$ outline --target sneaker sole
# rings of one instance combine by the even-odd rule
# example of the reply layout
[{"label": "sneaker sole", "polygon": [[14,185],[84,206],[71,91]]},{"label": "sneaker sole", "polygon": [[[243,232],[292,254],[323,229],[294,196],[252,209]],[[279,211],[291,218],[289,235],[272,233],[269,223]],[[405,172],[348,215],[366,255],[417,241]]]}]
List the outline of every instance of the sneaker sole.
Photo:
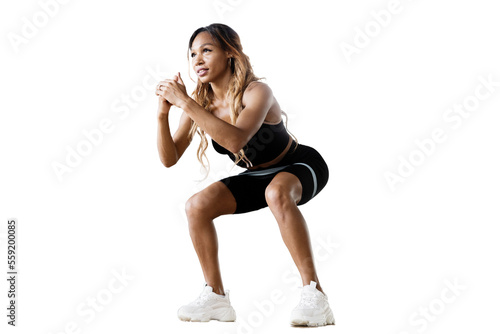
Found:
[{"label": "sneaker sole", "polygon": [[293,318],[291,321],[291,325],[294,326],[301,326],[314,327],[330,325],[335,325],[335,321],[333,315],[333,314],[330,309],[328,313],[325,318],[321,317],[311,317],[303,316],[299,318]]},{"label": "sneaker sole", "polygon": [[182,321],[191,322],[208,322],[211,320],[215,320],[223,322],[234,322],[236,319],[236,315],[234,310],[231,306],[231,309],[226,310],[223,312],[214,312],[214,314],[207,316],[195,315],[193,316],[178,314],[178,318]]}]

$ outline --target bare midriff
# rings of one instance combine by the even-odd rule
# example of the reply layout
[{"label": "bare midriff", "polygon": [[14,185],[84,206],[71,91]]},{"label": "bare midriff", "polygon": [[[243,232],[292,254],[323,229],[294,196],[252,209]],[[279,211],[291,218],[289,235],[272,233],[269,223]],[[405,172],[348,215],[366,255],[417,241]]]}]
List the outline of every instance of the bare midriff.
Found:
[{"label": "bare midriff", "polygon": [[272,160],[272,161],[260,164],[256,166],[249,167],[246,169],[253,170],[254,170],[258,168],[264,168],[275,164],[281,161],[288,151],[289,150],[292,143],[292,138],[293,137],[289,136],[289,141],[286,147],[279,156]]}]

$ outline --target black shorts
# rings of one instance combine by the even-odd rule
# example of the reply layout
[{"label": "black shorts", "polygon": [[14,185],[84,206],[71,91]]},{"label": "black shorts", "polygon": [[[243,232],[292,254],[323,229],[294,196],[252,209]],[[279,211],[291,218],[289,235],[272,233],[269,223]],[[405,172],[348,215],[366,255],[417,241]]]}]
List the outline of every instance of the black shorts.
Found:
[{"label": "black shorts", "polygon": [[302,196],[298,205],[305,204],[314,197],[324,188],[328,181],[329,175],[329,171],[326,163],[320,154],[314,148],[301,144],[295,149],[296,143],[294,140],[290,148],[281,161],[276,164],[267,167],[254,170],[247,170],[237,175],[231,176],[218,181],[225,184],[231,192],[236,200],[237,206],[236,210],[234,214],[244,213],[261,209],[268,206],[265,197],[265,190],[274,177],[280,172],[288,172],[298,177],[302,186]]}]

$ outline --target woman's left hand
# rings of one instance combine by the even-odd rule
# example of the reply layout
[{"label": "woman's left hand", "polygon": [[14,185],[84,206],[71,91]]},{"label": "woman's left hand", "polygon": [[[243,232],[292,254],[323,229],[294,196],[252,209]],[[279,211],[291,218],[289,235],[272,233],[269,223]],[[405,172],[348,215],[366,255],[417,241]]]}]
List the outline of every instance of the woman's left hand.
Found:
[{"label": "woman's left hand", "polygon": [[176,80],[168,79],[160,82],[159,85],[160,95],[164,97],[168,102],[180,108],[181,103],[189,97],[186,91],[186,87],[185,86],[179,72],[177,76],[176,75]]}]

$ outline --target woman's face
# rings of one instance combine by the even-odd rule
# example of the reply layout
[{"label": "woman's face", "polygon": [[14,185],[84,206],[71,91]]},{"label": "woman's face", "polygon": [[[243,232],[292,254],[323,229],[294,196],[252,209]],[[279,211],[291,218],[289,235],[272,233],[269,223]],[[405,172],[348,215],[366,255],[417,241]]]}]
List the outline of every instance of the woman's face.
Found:
[{"label": "woman's face", "polygon": [[190,54],[193,68],[199,79],[202,83],[212,82],[225,73],[225,71],[230,70],[228,64],[228,54],[216,45],[208,32],[203,31],[197,35],[192,44]]}]

